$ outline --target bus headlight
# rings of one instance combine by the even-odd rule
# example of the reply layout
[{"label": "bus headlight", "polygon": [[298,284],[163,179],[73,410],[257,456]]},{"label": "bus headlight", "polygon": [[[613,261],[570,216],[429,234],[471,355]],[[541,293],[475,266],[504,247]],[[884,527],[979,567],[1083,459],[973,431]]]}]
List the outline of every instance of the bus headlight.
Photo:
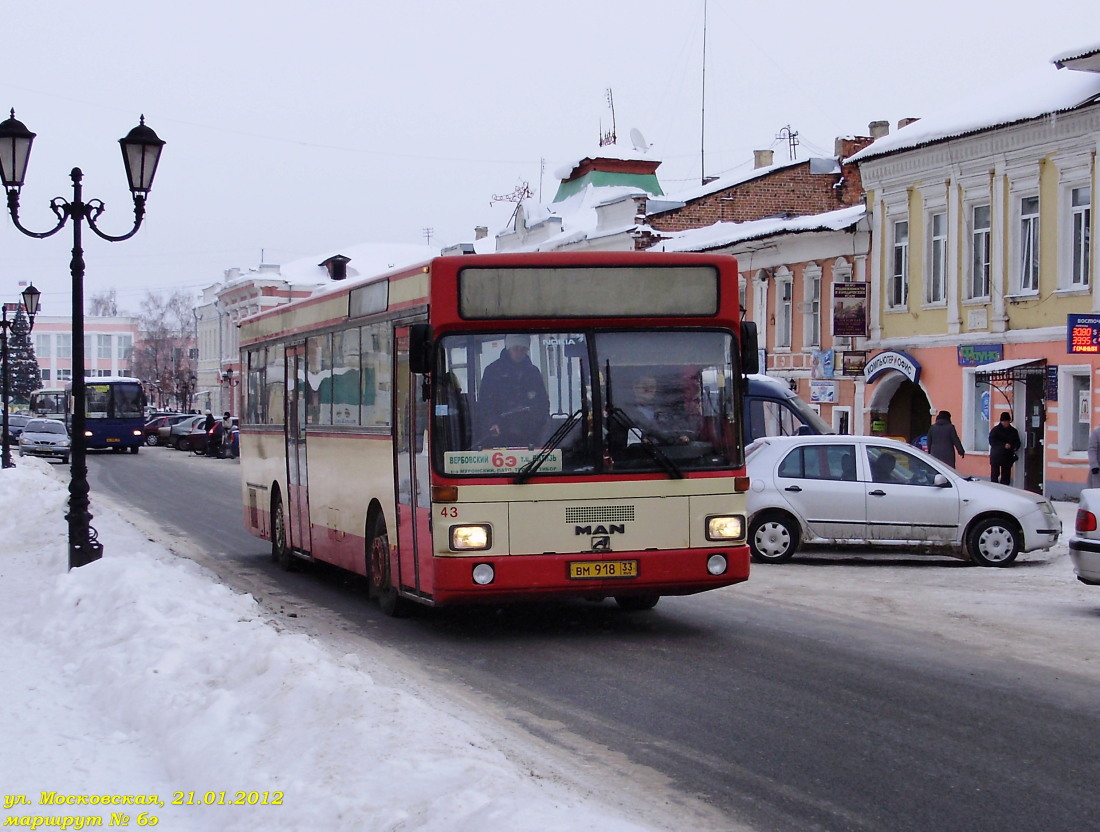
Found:
[{"label": "bus headlight", "polygon": [[742,539],[745,534],[745,519],[743,515],[716,515],[707,517],[706,524],[706,539],[710,541],[726,541]]},{"label": "bus headlight", "polygon": [[472,573],[473,582],[479,585],[487,585],[493,582],[495,578],[495,572],[491,564],[485,563],[481,563],[474,566]]},{"label": "bus headlight", "polygon": [[469,551],[484,550],[490,548],[492,544],[491,528],[487,523],[477,525],[450,526],[450,550],[455,551]]}]

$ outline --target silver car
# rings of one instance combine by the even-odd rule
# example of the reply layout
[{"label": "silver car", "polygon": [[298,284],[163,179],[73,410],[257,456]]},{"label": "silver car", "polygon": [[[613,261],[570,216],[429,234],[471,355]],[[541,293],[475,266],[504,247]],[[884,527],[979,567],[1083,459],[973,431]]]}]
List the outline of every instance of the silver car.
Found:
[{"label": "silver car", "polygon": [[25,426],[19,438],[19,453],[20,457],[28,455],[58,458],[64,463],[68,463],[70,456],[70,438],[65,423],[59,420],[47,419],[31,419]]},{"label": "silver car", "polygon": [[761,438],[748,447],[746,462],[752,485],[748,493],[749,543],[755,561],[782,562],[790,559],[804,542],[914,545],[970,560],[985,566],[1008,566],[1022,552],[1049,548],[1058,542],[1061,526],[1053,505],[1041,495],[982,480],[970,479],[912,445],[880,437],[835,435]]},{"label": "silver car", "polygon": [[1070,556],[1079,581],[1092,585],[1100,585],[1100,526],[1097,515],[1100,510],[1100,489],[1085,489],[1081,491],[1075,524],[1075,535],[1070,539],[1069,546]]}]

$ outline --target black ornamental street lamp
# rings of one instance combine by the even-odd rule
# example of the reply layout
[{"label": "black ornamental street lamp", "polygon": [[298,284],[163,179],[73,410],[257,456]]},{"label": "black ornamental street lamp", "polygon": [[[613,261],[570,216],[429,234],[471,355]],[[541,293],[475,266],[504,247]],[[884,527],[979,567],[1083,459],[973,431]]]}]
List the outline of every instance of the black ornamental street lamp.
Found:
[{"label": "black ornamental street lamp", "polygon": [[[2,425],[2,468],[14,467],[11,457],[10,438],[9,431],[10,365],[8,334],[15,320],[9,321],[7,304],[4,304],[0,324],[0,362],[2,362],[2,402],[3,406]],[[40,292],[31,284],[22,293],[22,302],[29,319],[29,331],[33,329],[34,319],[38,311],[40,296]]]},{"label": "black ornamental street lamp", "polygon": [[45,232],[35,232],[24,228],[19,219],[19,195],[24,182],[28,158],[35,135],[16,119],[13,109],[10,118],[0,123],[0,179],[7,191],[8,209],[16,228],[28,236],[39,239],[54,236],[72,219],[73,243],[71,264],[72,288],[72,388],[71,465],[69,512],[66,516],[69,526],[69,569],[84,565],[101,557],[103,548],[90,524],[86,455],[83,281],[85,267],[82,244],[82,229],[85,222],[98,237],[111,242],[125,241],[136,234],[143,220],[147,195],[151,187],[164,142],[145,124],[143,115],[138,125],[119,141],[134,206],[134,226],[128,233],[120,236],[109,235],[99,229],[96,223],[106,206],[98,199],[85,201],[82,192],[82,171],[78,168],[72,168],[73,196],[71,202],[56,196],[49,205],[57,219],[55,227]]}]

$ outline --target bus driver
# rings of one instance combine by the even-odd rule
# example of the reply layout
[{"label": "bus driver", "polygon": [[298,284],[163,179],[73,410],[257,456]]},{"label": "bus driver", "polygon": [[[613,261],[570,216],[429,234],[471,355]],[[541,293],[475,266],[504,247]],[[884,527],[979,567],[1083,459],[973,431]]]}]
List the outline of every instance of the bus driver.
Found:
[{"label": "bus driver", "polygon": [[479,414],[483,427],[482,442],[496,442],[505,446],[531,446],[541,440],[543,429],[549,417],[549,400],[540,370],[529,360],[530,340],[528,335],[510,334],[505,337],[505,346],[499,358],[487,366],[484,372],[479,393]]},{"label": "bus driver", "polygon": [[642,375],[635,380],[632,387],[634,402],[625,408],[627,414],[640,431],[644,439],[657,444],[686,444],[692,441],[698,430],[690,429],[685,419],[680,417],[675,411],[663,406],[658,396],[658,383],[653,375]]}]

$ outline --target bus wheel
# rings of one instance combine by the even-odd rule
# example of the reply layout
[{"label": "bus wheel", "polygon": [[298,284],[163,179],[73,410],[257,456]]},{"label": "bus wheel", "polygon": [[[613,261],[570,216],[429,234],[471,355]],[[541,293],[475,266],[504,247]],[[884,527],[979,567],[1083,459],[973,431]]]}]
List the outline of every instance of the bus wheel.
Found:
[{"label": "bus wheel", "polygon": [[276,495],[273,499],[271,515],[272,519],[271,536],[272,548],[271,552],[272,560],[280,566],[284,571],[297,571],[297,561],[291,553],[287,538],[285,514],[280,496]]},{"label": "bus wheel", "polygon": [[131,446],[130,449],[130,453],[135,455],[139,453],[140,449],[140,446]]},{"label": "bus wheel", "polygon": [[380,608],[385,615],[392,617],[404,617],[408,612],[409,602],[400,596],[392,580],[390,544],[384,518],[380,512],[372,521],[368,541],[368,575],[371,591],[377,593]]},{"label": "bus wheel", "polygon": [[614,599],[617,605],[622,609],[626,611],[643,611],[652,609],[656,606],[660,598],[656,593],[651,595],[615,596]]}]

